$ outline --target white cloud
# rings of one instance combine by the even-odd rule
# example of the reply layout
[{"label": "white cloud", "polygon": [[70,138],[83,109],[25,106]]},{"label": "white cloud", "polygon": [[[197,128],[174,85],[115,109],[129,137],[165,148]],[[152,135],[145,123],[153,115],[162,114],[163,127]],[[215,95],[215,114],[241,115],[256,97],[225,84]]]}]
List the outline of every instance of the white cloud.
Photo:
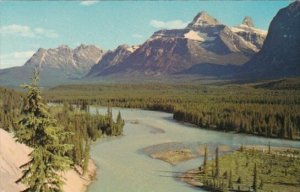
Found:
[{"label": "white cloud", "polygon": [[46,30],[42,28],[35,28],[34,31],[36,34],[50,38],[56,38],[60,36],[53,30]]},{"label": "white cloud", "polygon": [[24,65],[27,60],[36,52],[32,51],[23,51],[21,52],[15,52],[7,54],[1,55],[0,56],[0,67],[1,69],[15,66],[19,66]]},{"label": "white cloud", "polygon": [[34,33],[31,31],[30,27],[23,25],[11,24],[13,25],[3,26],[0,28],[0,34],[7,35],[15,35],[25,37],[34,37]]},{"label": "white cloud", "polygon": [[143,35],[139,34],[133,34],[132,37],[134,38],[138,38],[139,39],[143,38]]},{"label": "white cloud", "polygon": [[98,3],[100,1],[90,0],[83,0],[79,3],[82,5],[86,6],[90,6]]},{"label": "white cloud", "polygon": [[49,29],[38,28],[32,29],[28,26],[24,25],[12,24],[11,25],[3,26],[0,29],[0,34],[5,36],[8,35],[13,35],[17,36],[33,38],[37,37],[42,38],[40,37],[52,38],[56,38],[60,36],[53,30]]},{"label": "white cloud", "polygon": [[156,20],[151,20],[150,23],[151,26],[155,28],[166,29],[178,29],[183,28],[187,26],[188,22],[185,22],[181,20],[164,21]]}]

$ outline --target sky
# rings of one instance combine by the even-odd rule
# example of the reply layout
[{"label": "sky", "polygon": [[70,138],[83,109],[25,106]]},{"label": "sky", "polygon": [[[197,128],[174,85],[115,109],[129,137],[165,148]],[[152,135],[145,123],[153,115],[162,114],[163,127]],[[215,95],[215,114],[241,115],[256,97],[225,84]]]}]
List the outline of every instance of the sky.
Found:
[{"label": "sky", "polygon": [[280,9],[287,6],[292,1],[25,1],[12,1],[0,0],[0,69],[10,67],[23,65],[40,47],[45,48],[54,48],[64,44],[74,48],[81,44],[93,44],[105,50],[114,49],[119,45],[124,44],[132,45],[141,44],[145,41],[156,31],[163,29],[167,29],[184,28],[193,19],[195,15],[201,11],[206,11],[211,15],[218,19],[221,23],[231,26],[239,25],[245,16],[251,16],[257,28],[267,30],[272,19]]}]

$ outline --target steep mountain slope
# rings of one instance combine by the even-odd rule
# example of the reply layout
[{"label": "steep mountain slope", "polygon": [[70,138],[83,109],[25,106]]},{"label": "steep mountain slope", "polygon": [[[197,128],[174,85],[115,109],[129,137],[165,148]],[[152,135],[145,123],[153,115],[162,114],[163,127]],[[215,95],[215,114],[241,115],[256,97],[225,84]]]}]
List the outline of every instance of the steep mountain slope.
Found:
[{"label": "steep mountain slope", "polygon": [[74,49],[72,49],[65,45],[63,45],[53,49],[46,49],[40,48],[23,66],[19,67],[14,67],[0,70],[0,84],[7,86],[18,86],[23,83],[28,82],[32,74],[33,68],[37,68],[40,69],[41,75],[41,86],[52,86],[60,84],[75,82],[75,79],[79,79],[85,75],[91,68],[94,65],[101,59],[104,52],[103,50],[93,45],[81,45]]},{"label": "steep mountain slope", "polygon": [[92,67],[88,74],[88,76],[96,76],[111,67],[123,62],[126,58],[138,48],[138,46],[131,46],[131,47],[127,45],[119,45],[115,50],[111,51],[110,50],[106,52],[97,64]]},{"label": "steep mountain slope", "polygon": [[[236,28],[233,30],[229,27],[220,23],[206,12],[200,12],[187,27],[183,29],[167,30],[161,30],[156,32],[143,44],[133,52],[117,62],[112,65],[96,65],[89,74],[105,75],[109,75],[117,73],[138,73],[148,75],[175,74],[189,69],[196,64],[210,64],[225,65],[229,64],[236,65],[240,65],[244,63],[260,49],[265,33],[252,27],[248,26],[241,28]],[[114,57],[107,57],[104,63],[109,63],[110,60],[115,60]]]},{"label": "steep mountain slope", "polygon": [[81,45],[73,50],[66,45],[62,45],[54,49],[48,49],[48,50],[41,48],[25,63],[24,67],[37,67],[42,70],[49,69],[59,69],[65,72],[66,74],[71,76],[75,74],[83,74],[88,72],[92,66],[96,64],[101,58],[104,52],[104,51],[97,47],[93,45]]},{"label": "steep mountain slope", "polygon": [[280,10],[274,18],[270,24],[269,31],[263,46],[259,53],[243,66],[243,71],[239,78],[272,78],[294,76],[300,76],[300,1],[295,1],[287,7]]}]

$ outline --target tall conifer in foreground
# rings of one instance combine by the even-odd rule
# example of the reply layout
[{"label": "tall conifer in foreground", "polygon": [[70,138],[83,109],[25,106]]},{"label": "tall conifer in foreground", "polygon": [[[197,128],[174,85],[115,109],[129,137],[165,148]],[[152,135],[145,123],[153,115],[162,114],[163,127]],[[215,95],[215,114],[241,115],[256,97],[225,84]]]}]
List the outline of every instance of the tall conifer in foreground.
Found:
[{"label": "tall conifer in foreground", "polygon": [[19,122],[19,127],[16,133],[17,142],[18,141],[25,144],[34,149],[30,154],[30,161],[20,167],[23,169],[23,174],[20,179],[16,181],[24,184],[29,187],[23,191],[26,192],[61,192],[63,182],[60,175],[61,171],[69,169],[72,162],[66,155],[67,152],[72,149],[72,145],[63,143],[70,134],[71,133],[64,132],[62,128],[58,127],[55,120],[51,116],[47,110],[46,106],[41,102],[40,90],[38,86],[39,74],[36,69],[34,71],[31,85],[22,86],[28,90],[26,97],[24,98],[24,102],[22,110],[22,118]]}]

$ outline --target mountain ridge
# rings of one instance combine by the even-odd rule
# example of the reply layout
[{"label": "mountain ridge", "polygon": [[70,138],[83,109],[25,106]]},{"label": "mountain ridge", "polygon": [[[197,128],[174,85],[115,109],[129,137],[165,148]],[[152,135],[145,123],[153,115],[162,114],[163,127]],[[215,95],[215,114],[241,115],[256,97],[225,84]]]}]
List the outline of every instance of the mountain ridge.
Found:
[{"label": "mountain ridge", "polygon": [[[229,27],[221,23],[215,18],[211,16],[206,12],[202,11],[196,15],[192,21],[184,29],[177,29],[161,30],[154,32],[152,36],[142,44],[132,53],[123,57],[123,59],[111,65],[109,60],[101,61],[91,69],[89,76],[105,76],[117,73],[133,73],[137,72],[146,75],[155,76],[165,74],[175,74],[187,70],[196,64],[202,63],[204,64],[209,63],[221,65],[241,65],[250,59],[259,49],[262,45],[265,35],[262,31],[249,26],[242,28],[233,30]],[[114,55],[119,56],[116,52]]]},{"label": "mountain ridge", "polygon": [[83,74],[88,72],[92,66],[96,64],[102,57],[104,51],[94,45],[86,45],[82,44],[76,48],[72,49],[67,45],[61,45],[56,48],[52,48],[48,49],[40,48],[37,51],[24,65],[26,67],[39,68],[37,69],[43,70],[47,68],[51,68],[63,70],[66,74],[72,76],[72,73],[76,73]]}]

